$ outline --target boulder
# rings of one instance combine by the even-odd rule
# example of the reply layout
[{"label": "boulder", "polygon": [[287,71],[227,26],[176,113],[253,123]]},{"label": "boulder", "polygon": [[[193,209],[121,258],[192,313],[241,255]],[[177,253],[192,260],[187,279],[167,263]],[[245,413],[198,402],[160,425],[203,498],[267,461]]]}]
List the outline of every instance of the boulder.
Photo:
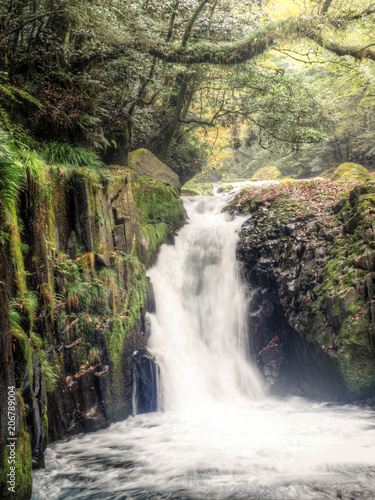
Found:
[{"label": "boulder", "polygon": [[149,151],[143,148],[130,152],[128,159],[128,167],[138,175],[149,177],[172,184],[176,189],[180,190],[181,186],[178,175],[162,162],[153,154]]},{"label": "boulder", "polygon": [[353,163],[344,163],[339,166],[332,175],[330,179],[332,181],[345,181],[349,182],[360,181],[365,181],[370,178],[370,174],[366,168],[360,165]]}]

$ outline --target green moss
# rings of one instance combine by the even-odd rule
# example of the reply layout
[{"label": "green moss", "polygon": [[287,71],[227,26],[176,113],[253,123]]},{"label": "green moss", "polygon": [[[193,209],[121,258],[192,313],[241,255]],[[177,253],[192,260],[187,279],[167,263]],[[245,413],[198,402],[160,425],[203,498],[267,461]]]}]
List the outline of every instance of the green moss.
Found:
[{"label": "green moss", "polygon": [[338,351],[337,356],[339,366],[348,388],[354,394],[359,397],[365,397],[373,393],[375,389],[375,358],[373,350],[374,332],[370,319],[370,315],[368,311],[358,312],[358,308],[355,313],[360,314],[360,318],[354,319],[352,315],[346,320],[340,332],[340,336],[336,342]]},{"label": "green moss", "polygon": [[21,297],[25,296],[27,290],[26,283],[26,272],[25,272],[20,234],[20,229],[18,225],[18,221],[16,207],[13,202],[9,210],[11,222],[10,226],[11,244],[11,251],[12,261],[15,271],[15,279],[20,298]]},{"label": "green moss", "polygon": [[126,334],[125,323],[123,319],[119,318],[114,318],[112,326],[110,333],[109,344],[109,356],[115,368],[118,369],[124,347],[124,342],[126,338]]},{"label": "green moss", "polygon": [[131,165],[135,160],[139,160],[140,159],[147,154],[149,154],[149,152],[147,149],[143,148],[139,148],[139,149],[133,151],[128,154],[128,163],[131,167]]},{"label": "green moss", "polygon": [[167,183],[151,179],[141,176],[138,180],[131,183],[131,189],[134,200],[137,206],[142,225],[143,224],[156,224],[162,222],[168,225],[172,231],[176,231],[183,223],[185,216],[185,212],[182,201],[179,197],[177,190],[171,185]]},{"label": "green moss", "polygon": [[213,185],[212,183],[188,181],[188,182],[183,185],[181,189],[195,192],[203,196],[212,196],[213,194]]},{"label": "green moss", "polygon": [[267,166],[259,169],[255,172],[251,179],[253,181],[266,181],[279,179],[283,176],[282,175],[278,168],[274,166]]},{"label": "green moss", "polygon": [[[2,459],[3,472],[0,479],[0,488],[4,499],[10,498],[25,499],[31,497],[32,485],[32,455],[30,438],[27,429],[24,419],[22,409],[21,412],[21,422],[20,431],[15,442],[16,446],[14,456],[10,452],[9,448],[5,448]],[[15,494],[9,491],[7,481],[8,475],[11,471],[11,467],[14,467],[13,471],[15,472]],[[20,408],[23,408],[23,404],[22,399],[18,395],[18,404]]]},{"label": "green moss", "polygon": [[114,318],[112,327],[109,333],[109,356],[116,370],[120,368],[119,367],[124,347],[124,343],[128,333],[132,330],[136,322],[141,320],[141,312],[147,297],[147,290],[146,267],[133,255],[123,257],[127,265],[131,279],[131,285],[128,291],[122,314]]},{"label": "green moss", "polygon": [[370,175],[367,169],[360,165],[353,163],[344,163],[339,166],[329,180],[334,181],[345,181],[349,182],[358,181],[365,181],[369,179]]},{"label": "green moss", "polygon": [[149,224],[140,228],[147,241],[149,246],[150,255],[150,259],[145,259],[152,261],[155,254],[163,242],[170,232],[170,229],[166,223],[154,224],[156,225]]},{"label": "green moss", "polygon": [[219,193],[225,193],[231,191],[233,188],[234,187],[230,184],[225,184],[220,186],[217,191]]},{"label": "green moss", "polygon": [[47,409],[47,405],[45,405],[45,407],[43,410],[42,418],[43,424],[44,434],[46,442],[47,444],[48,442],[49,431],[48,424],[48,418]]}]

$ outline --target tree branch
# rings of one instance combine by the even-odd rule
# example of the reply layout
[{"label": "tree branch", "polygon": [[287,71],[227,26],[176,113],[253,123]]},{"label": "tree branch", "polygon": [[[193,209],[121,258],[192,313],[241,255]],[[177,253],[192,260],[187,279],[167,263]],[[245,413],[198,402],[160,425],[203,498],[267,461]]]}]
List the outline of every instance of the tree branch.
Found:
[{"label": "tree branch", "polygon": [[[224,43],[216,43],[205,41],[195,43],[188,46],[174,46],[169,43],[155,43],[155,41],[144,38],[134,44],[133,48],[167,62],[186,64],[206,63],[221,65],[232,65],[246,62],[257,57],[281,42],[295,40],[301,38],[308,38],[327,50],[341,56],[349,55],[361,59],[365,58],[375,60],[375,51],[367,47],[363,48],[356,46],[344,45],[325,39],[321,33],[326,22],[333,26],[345,19],[342,17],[298,16],[278,22],[270,22],[254,30],[246,37],[240,41]],[[98,61],[113,60],[119,58],[129,50],[129,45],[114,47],[105,54],[92,54],[80,60],[72,61],[71,67],[83,68]],[[374,13],[371,4],[368,9],[360,14],[362,16]]]},{"label": "tree branch", "polygon": [[375,46],[375,42],[364,47],[341,45],[332,41],[323,39],[324,38],[320,36],[314,41],[323,48],[329,51],[334,53],[339,56],[351,56],[359,60],[368,59],[375,61],[375,50],[370,48]]},{"label": "tree branch", "polygon": [[185,31],[182,42],[182,47],[185,47],[189,38],[191,31],[196,20],[200,13],[203,9],[205,6],[210,0],[201,0],[200,4],[199,5],[190,20],[185,30]]},{"label": "tree branch", "polygon": [[325,0],[321,11],[321,15],[325,15],[328,11],[333,1],[334,0]]},{"label": "tree branch", "polygon": [[23,23],[7,32],[4,32],[0,34],[0,38],[5,38],[14,33],[19,31],[23,29],[24,26],[33,22],[38,19],[45,17],[49,15],[58,14],[56,13],[64,12],[65,9],[57,9],[57,10],[45,12],[41,14],[34,16],[23,22]]},{"label": "tree branch", "polygon": [[207,126],[211,127],[215,125],[210,121],[210,122],[202,120],[192,119],[187,120],[181,119],[180,118],[179,122],[185,124],[195,124]]}]

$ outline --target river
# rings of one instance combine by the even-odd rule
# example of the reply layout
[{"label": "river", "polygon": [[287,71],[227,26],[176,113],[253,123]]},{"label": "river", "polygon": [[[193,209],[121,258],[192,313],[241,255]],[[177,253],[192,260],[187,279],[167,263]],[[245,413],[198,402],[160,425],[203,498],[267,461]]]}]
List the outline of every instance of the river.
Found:
[{"label": "river", "polygon": [[313,402],[298,398],[280,400],[269,396],[265,384],[253,363],[248,343],[247,316],[249,293],[242,282],[235,254],[238,232],[244,219],[231,217],[221,211],[228,199],[224,197],[194,197],[184,199],[190,222],[181,229],[174,246],[163,245],[155,266],[148,272],[155,290],[156,313],[148,315],[152,330],[148,348],[155,356],[159,368],[158,391],[158,412],[134,416],[98,432],[79,435],[68,441],[51,445],[46,452],[46,470],[34,473],[33,500],[70,499],[121,500],[125,499],[224,500],[256,499],[269,500],[373,499],[375,495],[375,435],[374,412],[371,408]]}]

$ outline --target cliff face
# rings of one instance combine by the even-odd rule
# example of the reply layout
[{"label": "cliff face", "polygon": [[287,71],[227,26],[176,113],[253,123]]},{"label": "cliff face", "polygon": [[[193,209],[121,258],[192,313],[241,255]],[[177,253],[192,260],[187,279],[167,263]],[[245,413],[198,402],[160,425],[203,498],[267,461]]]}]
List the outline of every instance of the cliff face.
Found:
[{"label": "cliff face", "polygon": [[16,386],[16,495],[10,491],[7,476],[11,469],[6,412],[1,410],[0,454],[1,478],[1,498],[29,498],[31,490],[31,468],[43,465],[46,444],[65,435],[98,428],[128,416],[132,412],[133,352],[145,345],[147,334],[144,322],[144,313],[152,304],[152,291],[146,277],[146,267],[152,264],[162,243],[171,239],[174,233],[184,222],[185,213],[177,190],[169,184],[138,176],[126,169],[113,167],[111,179],[104,180],[82,171],[70,173],[52,166],[39,180],[29,176],[25,187],[10,210],[2,213],[0,240],[0,352],[1,362],[0,391],[1,401],[6,404],[9,386]]},{"label": "cliff face", "polygon": [[284,183],[278,186],[245,191],[229,208],[234,212],[250,212],[250,217],[242,227],[238,253],[250,291],[250,315],[249,319],[253,348],[258,365],[276,394],[290,393],[330,400],[355,400],[375,397],[375,308],[374,293],[375,271],[375,186],[373,181],[358,185],[325,181]]}]

